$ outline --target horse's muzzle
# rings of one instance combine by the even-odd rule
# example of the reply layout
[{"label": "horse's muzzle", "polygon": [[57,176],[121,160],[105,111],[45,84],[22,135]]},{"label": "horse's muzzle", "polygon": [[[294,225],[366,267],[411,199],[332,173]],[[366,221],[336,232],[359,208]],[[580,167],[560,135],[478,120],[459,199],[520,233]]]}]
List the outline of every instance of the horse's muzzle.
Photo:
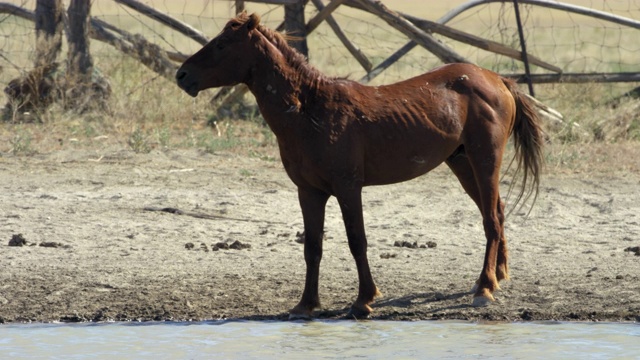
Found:
[{"label": "horse's muzzle", "polygon": [[197,96],[199,92],[197,80],[192,80],[187,71],[182,69],[179,69],[176,74],[176,79],[178,86],[182,89],[188,94],[193,97]]}]

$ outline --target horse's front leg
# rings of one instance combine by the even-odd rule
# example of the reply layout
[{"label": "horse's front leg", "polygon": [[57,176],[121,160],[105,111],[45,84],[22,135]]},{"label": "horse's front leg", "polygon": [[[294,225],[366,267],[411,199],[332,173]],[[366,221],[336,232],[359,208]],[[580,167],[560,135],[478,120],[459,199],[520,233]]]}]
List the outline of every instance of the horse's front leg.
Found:
[{"label": "horse's front leg", "polygon": [[361,192],[361,188],[351,190],[338,196],[338,200],[342,213],[348,239],[349,248],[355,260],[358,273],[359,286],[358,297],[352,306],[348,316],[358,318],[364,318],[368,317],[372,310],[369,304],[373,302],[374,298],[380,294],[372,278],[368,262],[367,253],[367,242],[364,225],[362,209]]},{"label": "horse's front leg", "polygon": [[304,242],[304,256],[306,264],[306,274],[305,285],[301,300],[290,312],[290,319],[310,319],[314,309],[320,306],[318,288],[320,263],[322,256],[322,243],[324,227],[325,209],[329,195],[323,192],[312,189],[303,189],[299,188],[298,191],[299,200],[303,216],[305,237]]}]

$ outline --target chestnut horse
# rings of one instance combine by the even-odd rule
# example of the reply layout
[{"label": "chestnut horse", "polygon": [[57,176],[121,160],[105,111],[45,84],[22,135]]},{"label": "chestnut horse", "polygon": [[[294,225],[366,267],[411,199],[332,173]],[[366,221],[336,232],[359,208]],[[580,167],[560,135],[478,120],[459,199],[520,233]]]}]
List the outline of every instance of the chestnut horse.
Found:
[{"label": "chestnut horse", "polygon": [[306,58],[287,45],[285,37],[261,25],[259,15],[242,13],[228,22],[219,35],[184,62],[176,73],[177,84],[193,98],[203,89],[245,83],[255,97],[262,115],[277,138],[282,162],[289,177],[296,184],[304,222],[304,256],[306,264],[306,278],[301,300],[289,313],[292,318],[309,318],[319,305],[318,283],[326,203],[331,195],[336,197],[341,210],[350,250],[356,262],[359,284],[358,295],[349,313],[353,317],[366,317],[372,312],[370,305],[379,293],[371,275],[367,257],[367,243],[363,220],[361,191],[364,186],[397,183],[423,175],[444,162],[449,166],[480,210],[486,237],[486,251],[482,270],[474,288],[473,306],[485,306],[494,300],[493,292],[499,288],[498,281],[508,279],[507,250],[504,228],[504,204],[499,195],[500,166],[508,138],[513,134],[518,171],[524,175],[516,202],[537,192],[542,161],[542,130],[532,104],[513,82],[490,71],[471,64],[449,64],[417,77],[387,86],[366,86],[350,80],[327,77],[308,64]]}]

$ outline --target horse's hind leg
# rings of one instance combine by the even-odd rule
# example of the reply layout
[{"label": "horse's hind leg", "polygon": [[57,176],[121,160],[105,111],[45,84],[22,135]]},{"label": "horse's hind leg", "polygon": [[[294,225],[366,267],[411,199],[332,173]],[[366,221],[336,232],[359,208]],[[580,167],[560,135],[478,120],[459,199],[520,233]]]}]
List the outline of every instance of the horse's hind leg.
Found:
[{"label": "horse's hind leg", "polygon": [[319,281],[319,269],[322,256],[322,243],[324,227],[325,208],[329,195],[319,191],[298,189],[298,194],[304,222],[304,232],[305,236],[304,247],[304,256],[306,264],[306,272],[305,287],[300,301],[290,312],[290,319],[310,319],[314,309],[320,306],[318,289]]},{"label": "horse's hind leg", "polygon": [[[473,171],[466,154],[463,152],[457,154],[451,158],[447,159],[446,163],[457,177],[466,193],[470,196],[481,212],[482,210],[480,195]],[[499,242],[496,271],[496,277],[498,281],[509,280],[508,259],[507,241],[503,231]],[[500,227],[504,230],[504,202],[499,198],[497,209],[500,222]],[[479,278],[472,290],[474,293],[478,288]]]},{"label": "horse's hind leg", "polygon": [[[457,176],[465,190],[476,203],[482,212],[484,230],[487,242],[483,269],[475,287],[474,306],[485,306],[494,300],[492,293],[500,288],[497,281],[508,278],[506,238],[504,236],[504,207],[499,196],[499,172],[504,145],[482,144],[477,141],[471,146],[474,152],[465,156],[459,155],[448,159],[447,163]],[[479,137],[476,139],[496,139],[495,137]]]}]

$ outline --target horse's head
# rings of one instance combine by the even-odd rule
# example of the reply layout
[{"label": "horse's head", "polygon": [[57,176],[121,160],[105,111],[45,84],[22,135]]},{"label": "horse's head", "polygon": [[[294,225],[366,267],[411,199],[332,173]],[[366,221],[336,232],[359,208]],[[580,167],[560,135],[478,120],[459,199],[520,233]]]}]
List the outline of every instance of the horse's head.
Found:
[{"label": "horse's head", "polygon": [[251,32],[259,25],[260,17],[256,14],[249,15],[243,13],[228,22],[221,33],[183,63],[176,73],[177,85],[194,98],[202,90],[214,87],[234,85],[243,81],[247,76],[252,64],[252,57],[248,55],[251,36]]}]

